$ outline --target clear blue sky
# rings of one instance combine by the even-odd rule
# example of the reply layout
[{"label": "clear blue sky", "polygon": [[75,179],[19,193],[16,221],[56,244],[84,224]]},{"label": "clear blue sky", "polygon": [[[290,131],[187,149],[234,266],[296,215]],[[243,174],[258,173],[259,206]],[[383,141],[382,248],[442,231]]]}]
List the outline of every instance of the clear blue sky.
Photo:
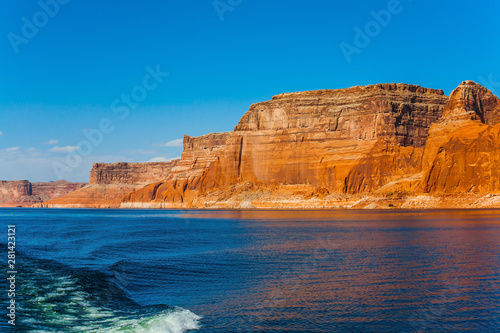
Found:
[{"label": "clear blue sky", "polygon": [[[56,14],[53,6],[46,7],[53,17],[44,13],[38,1],[4,1],[0,17],[0,180],[28,179],[32,181],[56,180],[60,177],[75,181],[87,181],[91,163],[99,162],[166,160],[180,155],[179,139],[185,134],[196,136],[212,132],[231,131],[251,103],[269,99],[278,93],[390,82],[402,82],[443,89],[447,95],[463,80],[470,79],[482,83],[499,94],[500,70],[500,50],[498,20],[500,2],[491,0],[471,2],[414,0],[388,1],[305,1],[219,0],[215,9],[214,0],[154,1],[132,1],[62,0]],[[104,118],[111,120],[112,131],[90,141],[82,132],[96,129]],[[169,72],[160,84],[148,77],[146,83],[151,90],[144,90],[143,79],[158,66],[161,72]],[[123,94],[129,95],[133,90],[140,101],[131,100],[135,107],[124,118],[124,102],[120,101]],[[392,9],[390,19],[382,15],[376,25],[373,13]],[[357,28],[370,34],[369,40],[355,39]],[[358,48],[347,59],[341,47],[347,45]],[[35,23],[39,26],[36,33],[28,28]]]}]

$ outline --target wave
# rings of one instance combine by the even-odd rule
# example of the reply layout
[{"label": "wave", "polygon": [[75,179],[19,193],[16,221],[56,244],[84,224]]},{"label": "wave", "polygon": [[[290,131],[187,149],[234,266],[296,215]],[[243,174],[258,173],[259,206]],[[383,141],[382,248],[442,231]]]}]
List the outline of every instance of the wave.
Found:
[{"label": "wave", "polygon": [[101,332],[109,333],[122,332],[135,332],[140,333],[144,332],[158,333],[162,332],[171,333],[181,333],[190,330],[197,330],[200,328],[199,321],[202,318],[188,310],[180,308],[175,308],[173,311],[157,314],[153,316],[139,319],[120,320],[110,328],[100,331]]},{"label": "wave", "polygon": [[88,269],[77,269],[68,267],[54,261],[35,259],[18,252],[16,258],[20,270],[16,278],[16,301],[18,305],[16,331],[35,332],[93,332],[97,333],[134,332],[140,333],[144,332],[181,333],[200,329],[202,317],[186,309],[164,305],[146,306],[141,306],[132,300],[124,289],[120,287],[115,275],[100,272]]}]

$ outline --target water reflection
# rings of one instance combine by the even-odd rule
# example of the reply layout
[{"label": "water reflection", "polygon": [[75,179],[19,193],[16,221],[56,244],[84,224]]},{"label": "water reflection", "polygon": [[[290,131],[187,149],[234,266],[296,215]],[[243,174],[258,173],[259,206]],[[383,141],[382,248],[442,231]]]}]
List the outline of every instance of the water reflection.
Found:
[{"label": "water reflection", "polygon": [[362,210],[327,209],[323,210],[199,210],[177,211],[174,213],[176,217],[189,218],[220,219],[230,219],[278,221],[292,220],[310,221],[308,220],[319,221],[404,221],[408,222],[417,221],[429,221],[435,223],[441,221],[500,222],[500,209],[472,209],[468,210],[450,209],[420,210]]},{"label": "water reflection", "polygon": [[384,332],[457,331],[468,329],[475,331],[498,331],[500,291],[499,259],[500,251],[500,218],[495,210],[473,211],[456,211],[445,210],[429,212],[387,211],[366,212],[312,211],[308,212],[254,211],[213,212],[219,218],[263,220],[256,235],[260,239],[268,232],[280,237],[268,237],[268,242],[256,253],[241,253],[256,265],[258,272],[249,272],[248,289],[234,291],[221,306],[228,311],[237,312],[244,322],[251,323],[251,330],[301,331],[301,327],[307,327],[308,331],[329,332]]},{"label": "water reflection", "polygon": [[500,210],[430,210],[420,211],[398,210],[231,211],[115,210],[34,210],[30,209],[0,216],[5,224],[17,224],[19,229],[18,247],[35,258],[53,260],[72,268],[102,271],[133,300],[143,306],[162,304],[179,306],[203,316],[201,332],[496,332],[500,332]]}]

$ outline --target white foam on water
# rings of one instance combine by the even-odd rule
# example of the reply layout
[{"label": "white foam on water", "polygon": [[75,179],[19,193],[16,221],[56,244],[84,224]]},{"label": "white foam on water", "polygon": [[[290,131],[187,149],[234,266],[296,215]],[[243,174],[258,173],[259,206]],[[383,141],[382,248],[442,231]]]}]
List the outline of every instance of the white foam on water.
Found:
[{"label": "white foam on water", "polygon": [[[31,322],[39,324],[53,324],[57,327],[65,327],[65,332],[113,333],[125,332],[130,333],[184,333],[193,330],[197,330],[201,327],[200,323],[201,317],[186,309],[176,307],[153,314],[146,314],[142,317],[136,316],[138,314],[120,315],[114,312],[103,308],[89,307],[84,314],[80,313],[76,316],[46,311],[45,309],[44,314],[43,323],[39,320],[30,320]],[[30,332],[54,332],[50,329],[33,330]]]},{"label": "white foam on water", "polygon": [[201,327],[199,321],[203,318],[186,309],[178,308],[174,308],[174,309],[159,313],[150,317],[148,317],[137,319],[125,319],[115,323],[114,326],[103,330],[99,330],[95,332],[110,333],[124,332],[137,333],[183,333],[192,330],[197,330]]},{"label": "white foam on water", "polygon": [[175,307],[169,308],[162,311],[151,312],[151,309],[115,310],[100,305],[93,300],[100,295],[92,295],[77,284],[77,280],[71,276],[58,276],[46,269],[36,269],[32,278],[24,281],[24,294],[27,298],[27,302],[23,306],[23,310],[31,315],[21,319],[22,323],[30,327],[30,332],[52,333],[64,329],[64,332],[115,333],[121,332],[136,333],[183,333],[199,329],[201,317],[186,309]]}]

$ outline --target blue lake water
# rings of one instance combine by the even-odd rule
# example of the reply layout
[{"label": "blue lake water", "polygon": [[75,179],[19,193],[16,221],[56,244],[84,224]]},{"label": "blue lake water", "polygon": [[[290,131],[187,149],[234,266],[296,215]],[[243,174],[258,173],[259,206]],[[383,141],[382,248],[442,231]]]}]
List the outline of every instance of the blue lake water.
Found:
[{"label": "blue lake water", "polygon": [[3,270],[7,271],[7,225],[16,225],[16,330],[7,323],[7,291],[2,292],[3,314],[0,318],[0,331],[37,332],[467,332],[500,332],[500,210],[364,211],[208,211],[48,209],[2,208],[0,212],[3,233],[0,243],[4,253]]}]

